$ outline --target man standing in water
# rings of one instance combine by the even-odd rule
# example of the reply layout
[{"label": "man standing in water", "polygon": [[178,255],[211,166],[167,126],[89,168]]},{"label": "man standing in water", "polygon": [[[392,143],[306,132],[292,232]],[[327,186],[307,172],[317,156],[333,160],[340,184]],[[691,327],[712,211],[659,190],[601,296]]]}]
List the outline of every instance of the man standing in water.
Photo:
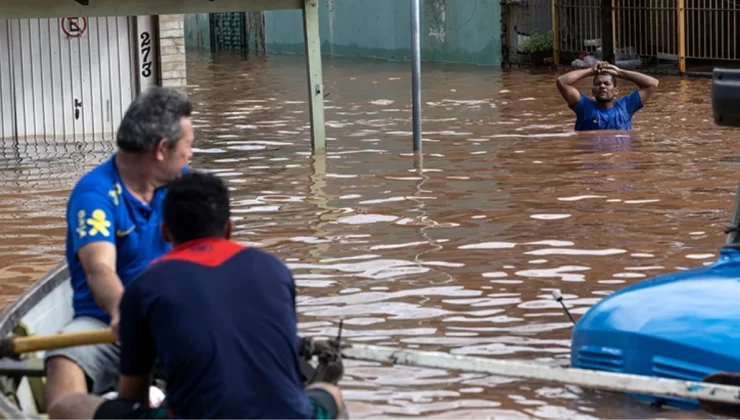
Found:
[{"label": "man standing in water", "polygon": [[[568,105],[576,113],[575,131],[597,130],[632,130],[632,116],[642,108],[658,86],[660,82],[653,77],[637,72],[622,69],[607,62],[599,61],[592,68],[575,70],[558,77],[556,84],[558,89]],[[583,94],[573,85],[582,79],[594,75],[592,91],[594,100]],[[636,84],[638,88],[626,96],[616,99],[618,95],[618,78],[623,78]]]},{"label": "man standing in water", "polygon": [[[119,320],[119,303],[125,287],[154,259],[169,251],[172,247],[163,238],[159,227],[162,220],[162,204],[166,194],[165,184],[188,171],[187,164],[192,155],[193,130],[190,118],[192,106],[183,95],[169,89],[153,88],[135,99],[126,112],[117,132],[117,152],[81,178],[72,190],[67,207],[66,257],[70,272],[73,295],[74,319],[63,328],[62,333],[111,327],[117,335]],[[54,403],[65,394],[73,392],[92,392],[98,394],[115,389],[118,379],[120,349],[116,343],[67,348],[48,352],[46,356],[46,375],[45,402],[51,418],[55,418]]]}]

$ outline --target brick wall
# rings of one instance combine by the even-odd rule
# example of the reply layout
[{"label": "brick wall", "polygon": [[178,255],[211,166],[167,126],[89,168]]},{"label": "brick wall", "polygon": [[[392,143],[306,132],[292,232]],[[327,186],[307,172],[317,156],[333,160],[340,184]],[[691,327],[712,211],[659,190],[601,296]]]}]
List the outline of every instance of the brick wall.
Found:
[{"label": "brick wall", "polygon": [[161,86],[165,87],[174,88],[186,94],[187,77],[186,76],[186,59],[184,33],[184,15],[180,14],[172,14],[170,15],[159,15],[159,33],[160,41],[159,45],[160,49],[159,65],[161,76]]}]

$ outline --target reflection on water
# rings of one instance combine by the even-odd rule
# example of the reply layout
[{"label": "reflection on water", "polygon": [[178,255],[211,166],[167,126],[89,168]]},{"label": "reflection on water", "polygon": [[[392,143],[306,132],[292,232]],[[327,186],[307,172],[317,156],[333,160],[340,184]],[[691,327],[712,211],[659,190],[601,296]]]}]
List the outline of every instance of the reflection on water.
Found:
[{"label": "reflection on water", "polygon": [[[709,101],[709,82],[665,78],[650,104],[635,117],[633,133],[571,133],[574,117],[555,90],[553,74],[500,73],[497,69],[424,64],[424,160],[421,168],[412,166],[409,65],[405,64],[327,58],[325,71],[328,154],[311,157],[303,57],[274,57],[244,61],[226,53],[209,58],[190,55],[188,71],[197,137],[194,165],[225,177],[233,194],[236,239],[274,252],[291,265],[299,290],[300,334],[319,336],[335,335],[339,319],[345,319],[343,336],[352,341],[446,351],[456,354],[523,359],[548,365],[567,365],[571,324],[550,293],[559,287],[574,314],[581,314],[602,297],[623,286],[657,274],[709,263],[716,257],[737,184],[733,132],[712,126]],[[617,395],[494,376],[348,361],[343,386],[354,417],[423,415],[438,418],[677,418],[687,414],[654,410]],[[1,219],[0,272],[4,305],[63,256],[65,197],[78,176],[111,153],[113,144],[30,143],[4,144],[0,164]]]}]

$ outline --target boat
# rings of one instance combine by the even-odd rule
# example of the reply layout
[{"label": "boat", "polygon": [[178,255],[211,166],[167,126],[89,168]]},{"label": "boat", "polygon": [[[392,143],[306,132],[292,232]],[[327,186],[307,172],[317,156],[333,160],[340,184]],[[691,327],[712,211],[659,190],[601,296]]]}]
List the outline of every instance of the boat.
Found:
[{"label": "boat", "polygon": [[[72,288],[70,282],[70,275],[66,262],[63,261],[53,268],[15,300],[0,317],[0,337],[21,337],[58,335],[59,330],[73,318],[74,312],[72,304]],[[19,354],[17,360],[13,358],[0,358],[0,418],[10,419],[33,418],[46,418],[44,399],[44,350]],[[150,389],[150,403],[157,404],[164,399],[164,390],[153,385]],[[115,396],[115,391],[103,396],[109,398]]]},{"label": "boat", "polygon": [[[740,372],[740,258],[740,188],[736,200],[725,243],[720,249],[718,258],[709,265],[657,276],[623,288],[606,297],[590,308],[577,322],[573,329],[571,339],[571,366],[577,368],[700,382],[709,376],[722,372]],[[712,96],[715,123],[721,126],[740,127],[740,70],[714,69]],[[643,395],[635,394],[635,398],[654,405],[690,409],[700,409],[700,402],[693,399]]]},{"label": "boat", "polygon": [[[695,395],[699,397],[713,396],[732,401],[736,399],[740,388],[723,388],[708,386],[698,386],[679,382],[669,383],[652,381],[646,376],[614,376],[607,372],[596,372],[590,375],[570,369],[547,367],[537,364],[455,355],[445,353],[383,347],[352,343],[343,353],[344,358],[404,364],[417,366],[497,374],[615,391],[634,389],[659,395]],[[22,294],[0,317],[0,331],[2,337],[47,336],[59,336],[56,332],[72,318],[71,291],[69,272],[65,263],[60,263]],[[0,418],[13,419],[42,419],[47,417],[44,411],[43,394],[43,351],[29,353],[24,352],[20,361],[0,358]]]},{"label": "boat", "polygon": [[[571,365],[576,368],[599,370],[701,382],[704,378],[718,372],[731,372],[740,370],[740,264],[740,248],[736,243],[722,248],[718,259],[710,265],[682,272],[662,275],[619,290],[596,304],[579,319],[572,332]],[[677,398],[634,395],[639,399],[655,405],[666,405],[686,409],[699,409],[699,401]]]},{"label": "boat", "polygon": [[[0,337],[15,336],[45,335],[57,333],[73,317],[72,294],[69,271],[65,261],[53,268],[15,300],[0,317]],[[36,418],[45,418],[43,376],[43,351],[22,354],[20,361],[5,358],[0,360],[0,417],[7,419]]]},{"label": "boat", "polygon": [[[62,261],[17,298],[0,317],[0,355],[14,354],[12,358],[5,357],[0,360],[0,419],[47,419],[44,400],[44,350],[15,352],[10,347],[18,348],[16,338],[42,339],[23,347],[32,349],[65,347],[69,346],[112,342],[115,338],[109,328],[96,330],[59,334],[59,330],[73,318],[74,310],[72,305],[73,291],[70,274],[66,261]],[[305,358],[300,360],[301,373],[305,381],[307,376],[317,380],[326,380],[332,373],[326,371],[325,363],[338,356],[332,348],[300,349],[300,355]],[[163,402],[165,395],[165,381],[156,375],[148,393],[150,406],[156,406]],[[117,394],[114,390],[103,395],[104,398],[114,398]],[[309,343],[303,342],[303,346],[314,347]]]}]

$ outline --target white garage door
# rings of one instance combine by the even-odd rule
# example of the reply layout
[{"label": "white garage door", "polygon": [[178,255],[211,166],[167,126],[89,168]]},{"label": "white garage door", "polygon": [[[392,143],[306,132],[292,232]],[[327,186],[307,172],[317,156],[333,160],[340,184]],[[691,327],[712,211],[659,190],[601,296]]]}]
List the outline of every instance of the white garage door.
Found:
[{"label": "white garage door", "polygon": [[124,17],[0,20],[0,92],[2,103],[1,123],[3,137],[68,137],[77,140],[90,140],[113,139],[115,131],[135,91],[134,76],[131,71],[135,44],[131,36],[132,30],[129,18]]}]

